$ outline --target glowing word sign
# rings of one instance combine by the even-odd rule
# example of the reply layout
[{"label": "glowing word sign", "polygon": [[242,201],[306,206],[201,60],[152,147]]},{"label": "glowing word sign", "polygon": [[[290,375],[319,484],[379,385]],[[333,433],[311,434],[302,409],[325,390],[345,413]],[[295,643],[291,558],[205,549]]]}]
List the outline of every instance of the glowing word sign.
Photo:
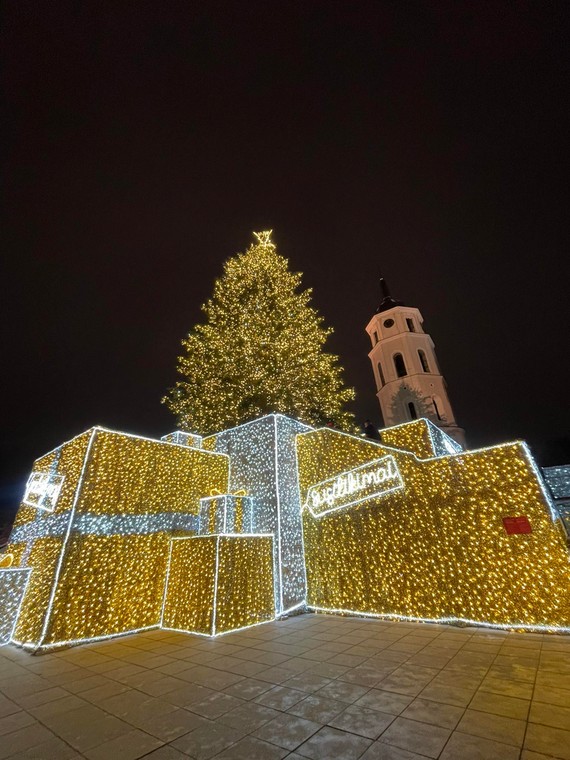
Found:
[{"label": "glowing word sign", "polygon": [[309,488],[304,506],[308,508],[314,517],[319,517],[332,511],[345,508],[365,500],[380,496],[403,487],[403,482],[395,460],[393,456],[388,455],[323,481]]},{"label": "glowing word sign", "polygon": [[47,472],[32,472],[28,480],[23,500],[24,504],[49,511],[53,511],[55,507],[65,476]]}]

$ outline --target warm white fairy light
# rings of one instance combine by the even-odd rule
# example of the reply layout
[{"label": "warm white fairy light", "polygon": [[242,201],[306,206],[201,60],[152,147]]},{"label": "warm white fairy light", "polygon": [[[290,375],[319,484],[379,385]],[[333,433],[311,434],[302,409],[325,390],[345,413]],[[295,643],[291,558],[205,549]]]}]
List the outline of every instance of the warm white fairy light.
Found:
[{"label": "warm white fairy light", "polygon": [[[412,452],[419,444],[411,440],[401,451],[325,428],[298,436],[297,443],[302,496],[307,499],[314,484],[328,474],[332,478],[389,451],[396,460],[405,487],[382,496],[361,501],[348,510],[337,510],[323,516],[304,511],[304,525],[309,607],[322,610],[433,620],[476,620],[486,624],[529,627],[564,628],[570,624],[569,555],[540,474],[525,443],[508,444],[444,456],[421,458]],[[502,518],[522,516],[530,521],[532,533],[507,535]],[[409,436],[411,431],[399,430],[400,437]]]},{"label": "warm white fairy light", "polygon": [[29,579],[31,569],[7,567],[0,567],[0,645],[8,643],[12,637],[20,611],[21,606]]},{"label": "warm white fairy light", "polygon": [[[549,493],[526,444],[520,442],[449,454],[447,437],[423,419],[383,431],[384,443],[371,442],[327,427],[316,430],[279,414],[273,414],[199,440],[171,434],[161,441],[95,428],[39,458],[33,471],[39,473],[19,511],[8,549],[17,567],[0,570],[0,598],[4,592],[18,621],[11,639],[29,649],[45,649],[159,627],[215,636],[261,623],[308,606],[319,611],[392,618],[567,631],[570,626],[570,591],[568,552]],[[502,518],[528,518],[532,533],[507,535]],[[28,585],[22,602],[5,578],[11,572],[25,573]],[[48,508],[37,508],[52,484]]]}]

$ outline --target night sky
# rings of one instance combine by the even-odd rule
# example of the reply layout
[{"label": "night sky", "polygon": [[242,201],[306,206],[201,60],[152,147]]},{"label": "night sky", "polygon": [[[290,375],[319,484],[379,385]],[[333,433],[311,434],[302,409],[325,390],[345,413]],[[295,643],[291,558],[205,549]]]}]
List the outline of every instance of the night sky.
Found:
[{"label": "night sky", "polygon": [[380,421],[364,328],[380,301],[378,278],[384,274],[395,296],[420,309],[434,341],[456,414],[472,447],[525,437],[546,464],[564,458],[570,425],[568,339],[567,144],[570,125],[565,112],[569,7],[566,2],[239,2],[29,2],[21,0],[6,5],[3,23],[3,236],[7,267],[2,277],[3,332],[2,503],[15,509],[34,458],[93,425],[158,437],[177,425],[159,399],[173,382],[180,340],[197,321],[225,259],[250,245],[253,230],[273,229],[278,250],[314,289],[314,304],[335,332],[327,347],[340,355],[347,382],[357,388],[356,419]]}]

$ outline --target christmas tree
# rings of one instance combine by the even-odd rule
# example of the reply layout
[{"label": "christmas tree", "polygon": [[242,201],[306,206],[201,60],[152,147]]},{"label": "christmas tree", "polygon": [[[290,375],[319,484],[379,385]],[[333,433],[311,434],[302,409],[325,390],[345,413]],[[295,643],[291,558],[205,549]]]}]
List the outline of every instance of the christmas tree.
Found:
[{"label": "christmas tree", "polygon": [[257,241],[245,252],[226,261],[222,277],[215,282],[213,297],[202,307],[207,322],[195,326],[183,343],[184,351],[178,361],[178,371],[182,378],[167,394],[163,401],[177,417],[179,428],[204,435],[237,425],[268,413],[279,412],[312,425],[332,424],[338,428],[350,429],[353,415],[345,410],[345,404],[354,398],[354,391],[344,385],[337,357],[324,351],[323,346],[333,329],[322,327],[323,320],[310,305],[311,289],[300,291],[301,273],[290,273],[287,260],[279,255],[269,232],[254,233]]}]

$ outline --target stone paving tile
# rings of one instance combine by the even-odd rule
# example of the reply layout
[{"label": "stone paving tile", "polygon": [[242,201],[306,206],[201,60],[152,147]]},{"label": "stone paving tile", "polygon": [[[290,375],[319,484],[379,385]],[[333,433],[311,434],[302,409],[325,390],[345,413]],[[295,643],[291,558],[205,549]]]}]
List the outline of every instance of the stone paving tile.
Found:
[{"label": "stone paving tile", "polygon": [[174,705],[185,707],[205,699],[216,692],[214,690],[191,683],[187,683],[182,687],[166,693],[160,699]]},{"label": "stone paving tile", "polygon": [[250,678],[246,678],[224,689],[225,693],[243,700],[252,700],[274,687],[268,682]]},{"label": "stone paving tile", "polygon": [[251,732],[265,723],[278,716],[279,712],[276,710],[262,705],[249,702],[230,711],[221,716],[217,721],[229,726]]},{"label": "stone paving tile", "polygon": [[69,694],[65,697],[46,702],[36,707],[29,707],[28,711],[40,721],[45,723],[48,717],[59,714],[66,714],[73,710],[86,707],[89,703],[75,695]]},{"label": "stone paving tile", "polygon": [[286,749],[294,750],[322,727],[320,723],[304,719],[288,713],[283,713],[253,732],[253,736]]},{"label": "stone paving tile", "polygon": [[317,696],[313,694],[300,701],[288,709],[288,713],[324,724],[338,715],[346,708],[346,704],[339,701]]},{"label": "stone paving tile", "polygon": [[282,666],[274,666],[256,673],[255,676],[256,680],[261,680],[277,685],[286,681],[295,675],[295,671],[289,670]]},{"label": "stone paving tile", "polygon": [[162,746],[162,742],[146,733],[136,729],[128,733],[106,742],[92,749],[86,750],[83,756],[89,760],[110,760],[110,758],[120,758],[120,760],[136,760],[148,754],[149,752]]},{"label": "stone paving tile", "polygon": [[171,742],[170,746],[190,756],[196,760],[208,760],[242,739],[246,731],[235,727],[227,726],[217,722],[204,721],[201,726]]},{"label": "stone paving tile", "polygon": [[431,758],[438,758],[451,733],[449,730],[439,727],[399,717],[394,720],[380,738],[380,742],[394,745],[400,748],[423,754]]},{"label": "stone paving tile", "polygon": [[[177,760],[217,756],[236,759],[326,757],[341,760],[357,745],[364,760],[415,760],[438,755],[443,760],[570,760],[570,637],[521,634],[509,632],[306,614],[213,640],[157,630],[34,657],[12,646],[0,648],[0,759],[87,760],[91,758]],[[345,752],[329,749],[342,741],[349,747]]]},{"label": "stone paving tile", "polygon": [[307,672],[331,679],[338,678],[349,670],[348,666],[333,664],[329,662],[323,663],[316,663],[309,668]]},{"label": "stone paving tile", "polygon": [[506,677],[502,678],[493,677],[495,678],[490,677],[483,680],[480,686],[481,691],[489,691],[498,694],[526,699],[531,699],[533,692],[533,683],[510,680]]},{"label": "stone paving tile", "polygon": [[93,703],[98,703],[112,696],[115,696],[131,689],[128,686],[119,682],[106,679],[106,682],[102,685],[80,692],[80,698]]},{"label": "stone paving tile", "polygon": [[533,694],[533,699],[540,702],[567,707],[570,707],[570,690],[554,687],[548,687],[536,685]]},{"label": "stone paving tile", "polygon": [[42,723],[57,736],[81,752],[132,731],[132,725],[106,713],[93,705],[88,706],[48,716],[42,718]]},{"label": "stone paving tile", "polygon": [[276,686],[262,694],[255,699],[255,702],[272,708],[284,711],[296,704],[306,697],[306,693],[302,691],[281,686]]},{"label": "stone paving tile", "polygon": [[353,703],[369,691],[369,687],[364,686],[339,680],[334,680],[316,692],[316,696],[321,696],[350,704]]},{"label": "stone paving tile", "polygon": [[176,708],[172,711],[161,715],[147,716],[145,718],[139,719],[130,716],[126,716],[125,720],[131,723],[138,728],[165,742],[173,740],[183,735],[200,727],[206,723],[206,719],[196,714],[182,708]]},{"label": "stone paving tile", "polygon": [[339,680],[371,688],[378,685],[385,677],[389,675],[398,667],[396,663],[387,663],[383,665],[379,665],[373,666],[366,663],[354,668],[339,676]]},{"label": "stone paving tile", "polygon": [[289,754],[287,750],[268,743],[254,737],[248,736],[233,745],[215,757],[225,760],[280,760]]},{"label": "stone paving tile", "polygon": [[0,718],[0,736],[4,735],[36,723],[35,717],[23,710],[12,713],[4,717]]},{"label": "stone paving tile", "polygon": [[477,691],[469,705],[470,709],[481,711],[518,719],[526,720],[528,716],[530,705],[531,704],[529,700],[506,696],[484,691]]},{"label": "stone paving tile", "polygon": [[195,702],[188,706],[188,709],[197,714],[209,719],[214,720],[236,708],[243,704],[243,701],[226,693],[220,692],[214,692],[202,700]]},{"label": "stone paving tile", "polygon": [[402,695],[387,691],[383,691],[378,689],[372,689],[357,701],[356,704],[365,707],[394,715],[398,715],[404,711],[413,700],[413,696]]},{"label": "stone paving tile", "polygon": [[53,733],[45,727],[37,723],[36,724],[22,728],[12,732],[2,739],[0,743],[0,758],[7,758],[17,753],[23,752],[55,738]]},{"label": "stone paving tile", "polygon": [[526,728],[526,722],[518,719],[467,709],[457,727],[458,731],[517,746],[522,746]]},{"label": "stone paving tile", "polygon": [[549,755],[561,760],[570,760],[570,731],[565,730],[532,723],[528,723],[524,744],[524,748]]},{"label": "stone paving tile", "polygon": [[418,754],[390,745],[377,741],[361,756],[361,760],[426,760],[426,756]]},{"label": "stone paving tile", "polygon": [[25,696],[36,693],[42,690],[53,688],[54,684],[50,681],[34,674],[29,673],[28,675],[14,678],[14,676],[6,680],[0,680],[0,691],[6,696],[16,701],[18,697]]},{"label": "stone paving tile", "polygon": [[57,737],[53,737],[39,744],[10,756],[10,760],[82,760],[85,756],[78,754],[76,750]]},{"label": "stone paving tile", "polygon": [[334,728],[325,726],[296,749],[297,754],[316,760],[328,760],[332,758],[343,758],[343,760],[355,760],[360,757],[372,742],[366,738]]},{"label": "stone paving tile", "polygon": [[[25,705],[16,703],[4,696],[0,694],[0,718],[13,713],[17,712],[27,705]],[[29,698],[34,699],[37,695],[32,694]]]},{"label": "stone paving tile", "polygon": [[352,733],[371,739],[377,739],[386,728],[395,720],[395,716],[355,704],[349,706],[339,715],[329,721],[328,725]]},{"label": "stone paving tile", "polygon": [[308,673],[300,673],[287,680],[284,684],[286,687],[302,691],[308,693],[313,693],[330,683],[330,679],[310,672]]},{"label": "stone paving tile", "polygon": [[530,709],[529,720],[531,722],[564,729],[570,731],[570,707],[551,705],[535,701],[533,701]]},{"label": "stone paving tile", "polygon": [[467,707],[476,692],[476,688],[468,688],[438,683],[432,682],[421,691],[419,696],[429,700],[462,707]]},{"label": "stone paving tile", "polygon": [[131,719],[135,717],[143,719],[155,715],[166,713],[175,709],[175,706],[168,702],[156,699],[136,690],[129,690],[129,691],[110,697],[99,703],[98,707],[113,715],[123,718],[128,715]]},{"label": "stone paving tile", "polygon": [[468,735],[456,731],[451,736],[438,760],[519,760],[520,748],[512,746],[473,735]]},{"label": "stone paving tile", "polygon": [[451,729],[455,729],[461,718],[464,712],[463,708],[420,698],[416,698],[402,713],[402,717],[445,728]]},{"label": "stone paving tile", "polygon": [[144,756],[144,760],[188,760],[188,755],[183,753],[176,749],[171,745],[166,745]]}]

